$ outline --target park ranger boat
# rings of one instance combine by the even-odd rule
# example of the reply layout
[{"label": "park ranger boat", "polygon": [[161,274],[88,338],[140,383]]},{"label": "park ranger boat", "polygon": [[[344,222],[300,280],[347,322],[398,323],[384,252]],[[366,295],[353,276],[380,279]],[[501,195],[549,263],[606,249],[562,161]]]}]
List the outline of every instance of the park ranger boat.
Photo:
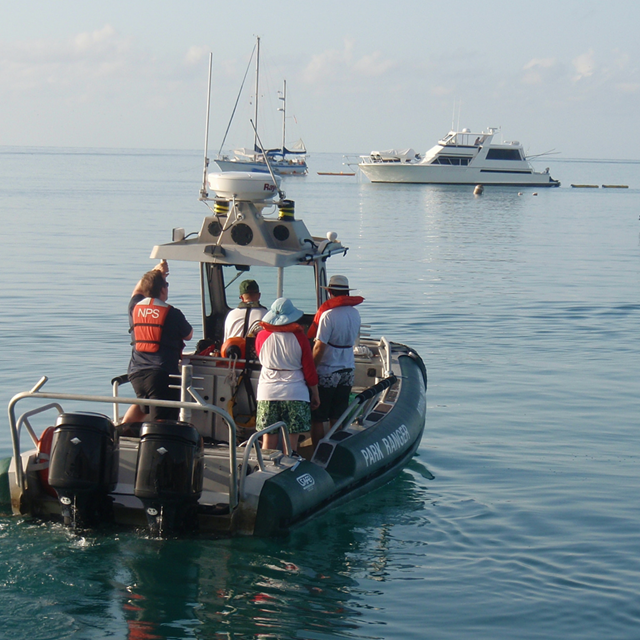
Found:
[{"label": "park ranger boat", "polygon": [[[173,229],[171,242],[153,247],[151,258],[192,262],[201,285],[203,336],[195,352],[183,355],[180,375],[181,401],[143,400],[132,397],[126,376],[114,376],[106,394],[94,396],[51,390],[44,375],[32,388],[14,396],[9,403],[9,423],[14,455],[0,462],[0,503],[10,504],[13,514],[61,520],[75,528],[98,527],[106,523],[148,528],[154,536],[191,530],[213,535],[278,535],[392,480],[410,460],[419,446],[425,425],[427,376],[424,362],[412,348],[389,340],[361,335],[354,349],[356,365],[355,384],[349,408],[314,449],[303,442],[299,454],[292,452],[286,423],[280,421],[266,429],[281,434],[279,450],[263,450],[255,428],[256,390],[260,367],[249,339],[243,348],[221,350],[225,315],[230,311],[226,291],[239,278],[250,277],[258,281],[265,301],[287,295],[306,313],[299,322],[307,328],[326,297],[327,263],[348,252],[335,232],[315,237],[295,214],[295,204],[280,191],[280,176],[247,172],[206,173],[200,197],[209,209],[198,230]],[[179,407],[181,420],[123,424],[120,418],[129,404]],[[65,409],[70,402],[82,407],[82,411]],[[21,413],[17,410],[26,400],[30,410]],[[47,429],[40,434],[35,422],[43,422]]]},{"label": "park ranger boat", "polygon": [[361,156],[358,165],[365,176],[375,183],[404,183],[462,185],[494,185],[527,187],[557,187],[561,183],[549,176],[549,168],[542,172],[536,172],[531,165],[520,142],[514,141],[494,144],[493,139],[498,130],[494,127],[476,134],[466,128],[459,131],[452,130],[433,147],[422,156],[413,149],[373,151],[367,156]]}]

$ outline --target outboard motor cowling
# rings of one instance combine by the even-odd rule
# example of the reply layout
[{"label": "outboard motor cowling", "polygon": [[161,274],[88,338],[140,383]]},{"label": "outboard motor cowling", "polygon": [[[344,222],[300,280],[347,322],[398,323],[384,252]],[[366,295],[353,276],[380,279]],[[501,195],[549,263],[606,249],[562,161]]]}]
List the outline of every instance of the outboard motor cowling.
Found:
[{"label": "outboard motor cowling", "polygon": [[140,435],[134,490],[134,495],[143,502],[150,531],[154,535],[195,528],[197,524],[197,513],[198,501],[202,492],[204,464],[204,444],[199,432],[190,424],[177,421],[165,420],[143,424]]},{"label": "outboard motor cowling", "polygon": [[111,420],[105,415],[87,412],[62,413],[58,416],[54,429],[51,448],[49,467],[49,483],[57,492],[65,524],[75,527],[93,526],[104,520],[110,520],[112,515],[112,503],[108,494],[115,489],[117,481],[118,457],[118,441],[115,428]]}]

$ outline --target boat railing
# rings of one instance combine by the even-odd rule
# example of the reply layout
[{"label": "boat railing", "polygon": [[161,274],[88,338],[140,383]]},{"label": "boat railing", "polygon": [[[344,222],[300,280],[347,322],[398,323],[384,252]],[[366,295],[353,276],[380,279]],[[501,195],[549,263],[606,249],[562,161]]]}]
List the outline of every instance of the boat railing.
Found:
[{"label": "boat railing", "polygon": [[51,409],[56,409],[59,415],[64,412],[61,405],[57,403],[50,403],[48,404],[23,413],[18,419],[16,425],[17,431],[19,435],[23,425],[24,425],[32,440],[34,446],[38,446],[39,439],[29,421],[29,418],[35,415],[46,412]]},{"label": "boat railing", "polygon": [[257,462],[260,470],[265,472],[266,468],[262,454],[262,450],[258,442],[259,438],[268,433],[275,431],[279,431],[283,442],[283,451],[285,456],[291,456],[292,450],[289,437],[289,433],[285,422],[279,421],[261,430],[256,432],[244,443],[240,446],[245,448],[240,473],[239,495],[241,500],[245,498],[244,491],[244,486],[248,468],[252,448],[255,448]]},{"label": "boat railing", "polygon": [[389,341],[383,336],[381,336],[379,342],[379,348],[382,347],[384,348],[385,356],[384,362],[385,366],[384,376],[388,377],[392,375],[391,354],[391,347]]},{"label": "boat railing", "polygon": [[228,427],[229,433],[229,510],[234,511],[238,503],[237,459],[236,440],[236,425],[233,419],[226,411],[215,405],[206,402],[191,385],[184,389],[183,399],[190,395],[193,401],[184,399],[180,401],[112,396],[88,395],[40,391],[49,378],[43,376],[31,390],[17,394],[9,401],[8,412],[15,468],[16,482],[21,489],[25,491],[25,474],[21,457],[20,432],[23,424],[36,446],[39,440],[29,422],[29,418],[39,413],[55,408],[59,413],[63,412],[62,406],[56,402],[45,405],[24,413],[16,420],[16,406],[21,400],[28,399],[57,400],[75,402],[114,404],[122,404],[174,408],[181,409],[181,416],[190,411],[205,411],[214,413],[221,417]]},{"label": "boat railing", "polygon": [[328,440],[335,432],[344,427],[347,421],[352,422],[362,415],[366,415],[377,401],[380,395],[395,384],[398,379],[393,373],[372,386],[357,394],[351,403],[324,437],[323,440]]}]

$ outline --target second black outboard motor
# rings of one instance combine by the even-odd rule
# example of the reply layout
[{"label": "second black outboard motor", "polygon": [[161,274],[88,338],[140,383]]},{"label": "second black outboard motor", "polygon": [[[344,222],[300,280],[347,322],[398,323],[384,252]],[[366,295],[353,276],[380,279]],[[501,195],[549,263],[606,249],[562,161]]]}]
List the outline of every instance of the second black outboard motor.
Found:
[{"label": "second black outboard motor", "polygon": [[87,412],[62,413],[57,418],[53,434],[49,466],[49,483],[57,492],[65,524],[74,527],[90,527],[112,519],[112,502],[108,494],[114,490],[117,482],[118,460],[118,440],[115,428],[111,420],[105,415]]},{"label": "second black outboard motor", "polygon": [[190,424],[177,421],[165,420],[156,422],[144,423],[141,430],[135,478],[134,495],[143,501],[150,533],[155,536],[178,531],[193,530],[197,525],[198,501],[202,492],[204,464],[204,444],[199,432]]}]

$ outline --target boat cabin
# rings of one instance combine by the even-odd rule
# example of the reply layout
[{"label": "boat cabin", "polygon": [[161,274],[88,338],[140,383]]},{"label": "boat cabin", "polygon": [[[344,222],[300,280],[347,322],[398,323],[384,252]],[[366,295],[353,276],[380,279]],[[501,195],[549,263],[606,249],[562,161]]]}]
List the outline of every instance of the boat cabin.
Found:
[{"label": "boat cabin", "polygon": [[451,131],[443,138],[437,144],[448,147],[480,147],[486,144],[490,143],[497,129],[491,128],[486,132],[476,133],[472,133],[470,129],[466,128],[461,131]]},{"label": "boat cabin", "polygon": [[[180,260],[199,263],[200,270],[203,335],[195,354],[183,356],[183,363],[192,365],[196,388],[207,402],[212,401],[232,415],[240,428],[252,424],[255,411],[255,393],[260,366],[255,357],[251,358],[251,339],[247,345],[247,357],[236,360],[220,352],[223,340],[225,318],[238,299],[238,284],[245,279],[256,280],[260,287],[262,304],[268,308],[275,299],[284,296],[290,297],[296,306],[306,312],[299,322],[306,330],[310,325],[317,309],[327,298],[326,287],[328,280],[325,262],[334,254],[346,254],[348,248],[342,245],[333,231],[323,238],[311,235],[303,221],[295,219],[295,202],[280,199],[276,206],[272,201],[278,192],[280,178],[276,185],[268,174],[227,172],[209,175],[209,187],[218,195],[213,201],[212,214],[205,217],[200,229],[196,234],[186,234],[184,228],[173,229],[173,242],[154,247],[150,257],[170,261]],[[191,422],[206,439],[225,440],[229,429],[222,419],[202,411],[191,416]],[[370,379],[361,381],[361,386],[365,388],[374,382]],[[237,384],[240,377],[245,377],[250,384]]]}]

